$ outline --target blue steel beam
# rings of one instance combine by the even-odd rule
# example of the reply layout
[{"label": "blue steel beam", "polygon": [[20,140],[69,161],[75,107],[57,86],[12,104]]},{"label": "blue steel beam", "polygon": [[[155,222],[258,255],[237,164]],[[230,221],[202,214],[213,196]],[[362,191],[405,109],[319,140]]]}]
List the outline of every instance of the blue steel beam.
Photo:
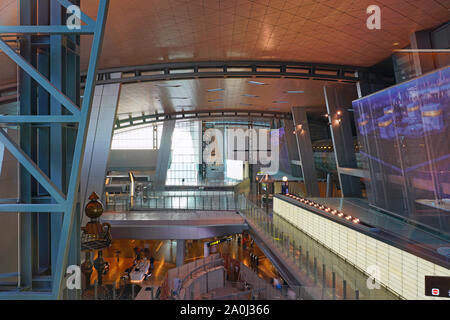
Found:
[{"label": "blue steel beam", "polygon": [[[52,35],[55,51],[51,50],[50,55],[57,54],[56,63],[52,64],[53,70],[49,82],[46,62],[42,65],[38,64],[38,71],[33,67],[35,56],[29,55],[21,57],[0,38],[0,49],[21,67],[25,79],[34,79],[38,85],[40,98],[52,98],[53,102],[51,109],[46,111],[47,102],[39,103],[39,110],[36,109],[36,84],[31,84],[25,87],[25,96],[20,99],[25,108],[21,116],[0,118],[0,123],[18,123],[26,129],[28,133],[20,147],[15,144],[4,131],[0,129],[0,139],[22,165],[25,174],[32,174],[58,203],[0,203],[0,212],[22,212],[21,217],[35,217],[28,214],[43,212],[53,213],[51,217],[63,213],[62,220],[57,229],[50,231],[53,239],[55,230],[57,246],[51,250],[55,261],[52,265],[52,276],[51,293],[33,292],[31,287],[31,291],[20,291],[0,292],[0,299],[45,299],[61,297],[63,280],[70,247],[79,250],[79,235],[73,236],[74,227],[79,234],[79,227],[74,221],[79,216],[77,198],[81,168],[94,89],[96,81],[96,69],[103,40],[109,0],[100,0],[95,26],[88,18],[90,25],[79,30],[70,30],[65,26],[60,26],[63,14],[58,18],[59,12],[52,2],[52,20],[48,22],[44,13],[39,23],[44,25],[34,26],[0,27],[0,32],[31,34],[47,33]],[[76,136],[71,134],[67,137],[69,145],[75,145],[73,155],[67,149],[63,155],[71,160],[67,189],[67,200],[64,195],[38,166],[32,158],[36,157],[36,147],[30,124],[35,123],[52,123],[53,126],[68,122],[78,123]],[[63,70],[57,66],[66,60],[57,60],[61,57],[67,58],[66,53],[56,48],[61,44],[59,35],[72,36],[72,41],[79,44],[76,37],[86,33],[87,28],[94,34],[83,102],[80,110],[77,106],[79,102],[79,56],[71,57],[67,62],[73,78],[63,79]],[[35,218],[28,228],[30,240],[35,238]],[[36,13],[36,7],[25,5],[21,7],[27,15],[31,12]],[[64,176],[65,169],[60,172],[56,166],[57,174],[50,177],[59,181]],[[79,259],[79,252],[75,252],[71,249],[71,259]],[[61,104],[75,115],[66,116]],[[37,267],[33,264],[33,271],[27,270],[25,276],[30,277]],[[35,254],[29,247],[28,241],[24,249],[29,253]],[[65,7],[69,6],[69,1],[57,1]],[[50,4],[44,0],[39,2],[44,8]],[[26,263],[36,263],[36,258],[29,258]],[[76,84],[73,88],[67,88],[65,81],[70,82],[69,86]],[[26,182],[27,186],[35,188],[36,184]],[[32,189],[27,201],[34,198]],[[24,24],[36,24],[32,19]],[[27,287],[31,285],[31,278],[27,279]],[[64,191],[65,183],[59,183]],[[24,45],[25,54],[29,46]],[[43,143],[47,137],[41,135]],[[48,165],[44,163],[46,170],[48,172]],[[27,269],[27,265],[22,263],[23,267]],[[65,148],[62,142],[60,148]],[[52,26],[45,26],[49,22]],[[45,115],[48,111],[52,115]],[[58,74],[54,73],[56,67]],[[39,11],[43,11],[41,6]]]},{"label": "blue steel beam", "polygon": [[15,142],[11,140],[9,136],[5,133],[3,129],[0,129],[0,140],[10,152],[29,173],[43,186],[58,203],[63,203],[66,201],[66,197],[55,185],[48,177],[34,162]]},{"label": "blue steel beam", "polygon": [[48,300],[53,298],[53,295],[49,293],[45,292],[37,292],[17,291],[7,291],[3,292],[0,292],[0,299],[9,300],[19,300],[17,299],[24,300]]},{"label": "blue steel beam", "polygon": [[68,115],[56,116],[22,116],[18,115],[20,116],[0,116],[0,123],[77,123],[78,119],[76,117]]},{"label": "blue steel beam", "polygon": [[66,204],[66,208],[65,212],[70,212],[73,214],[64,214],[63,223],[61,231],[61,237],[58,250],[57,259],[57,264],[58,268],[53,276],[52,291],[56,296],[54,298],[60,298],[63,279],[63,269],[62,267],[67,259],[68,253],[68,245],[71,234],[74,217],[74,213],[76,209],[76,193],[79,187],[80,171],[82,164],[87,134],[87,126],[89,120],[96,80],[97,66],[103,42],[104,32],[109,4],[109,0],[100,0],[96,23],[96,28],[93,39],[88,70],[87,75],[83,101],[81,109],[81,115],[77,135],[76,144],[74,150],[73,159],[68,190],[68,198]]},{"label": "blue steel beam", "polygon": [[80,29],[76,29],[72,30],[65,26],[0,26],[0,34],[10,34],[33,35],[46,34],[50,35],[73,34],[93,34],[96,30],[95,26],[87,25],[88,26],[82,25]]},{"label": "blue steel beam", "polygon": [[11,204],[5,203],[1,203],[0,206],[0,212],[32,212],[30,213],[37,212],[63,212],[65,208],[65,206],[64,205],[56,204],[17,204],[15,203]]},{"label": "blue steel beam", "polygon": [[75,117],[79,116],[80,112],[79,108],[65,95],[59,90],[47,79],[40,73],[28,62],[22,57],[18,54],[8,45],[0,38],[0,49],[8,56],[20,67],[40,85],[45,89],[56,99],[70,111]]}]

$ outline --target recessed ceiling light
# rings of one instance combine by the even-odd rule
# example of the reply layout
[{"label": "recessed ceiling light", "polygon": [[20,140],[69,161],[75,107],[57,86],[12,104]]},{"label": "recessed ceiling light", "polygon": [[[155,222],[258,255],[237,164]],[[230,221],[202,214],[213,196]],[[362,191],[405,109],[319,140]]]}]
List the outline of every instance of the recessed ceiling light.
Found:
[{"label": "recessed ceiling light", "polygon": [[251,94],[244,94],[241,96],[250,97],[255,97],[253,98],[259,97],[259,96]]},{"label": "recessed ceiling light", "polygon": [[288,101],[273,101],[273,103],[288,103]]},{"label": "recessed ceiling light", "polygon": [[214,89],[209,89],[206,91],[211,92],[224,91],[224,89],[222,88],[216,88]]},{"label": "recessed ceiling light", "polygon": [[216,99],[208,100],[208,102],[215,102],[220,101],[224,101],[224,99],[222,98],[218,98],[220,99]]},{"label": "recessed ceiling light", "polygon": [[304,91],[296,90],[289,90],[291,91],[286,91],[287,93],[292,94],[300,93],[304,93]]},{"label": "recessed ceiling light", "polygon": [[255,81],[248,81],[248,83],[258,85],[266,85],[266,83]]},{"label": "recessed ceiling light", "polygon": [[396,42],[392,44],[394,45],[392,46],[397,46],[401,43],[398,42]]},{"label": "recessed ceiling light", "polygon": [[161,84],[156,84],[156,86],[163,87],[179,87],[182,85],[178,85],[168,84],[163,83]]}]

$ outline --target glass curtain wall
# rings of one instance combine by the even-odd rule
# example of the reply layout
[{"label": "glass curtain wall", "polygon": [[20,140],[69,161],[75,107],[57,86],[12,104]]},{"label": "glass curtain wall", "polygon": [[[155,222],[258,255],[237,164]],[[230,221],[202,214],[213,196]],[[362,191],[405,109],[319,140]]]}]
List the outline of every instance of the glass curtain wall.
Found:
[{"label": "glass curtain wall", "polygon": [[176,123],[172,139],[171,154],[169,168],[167,172],[166,185],[197,185],[199,181],[199,165],[201,162],[201,145],[202,141],[201,130],[201,121],[181,121]]}]

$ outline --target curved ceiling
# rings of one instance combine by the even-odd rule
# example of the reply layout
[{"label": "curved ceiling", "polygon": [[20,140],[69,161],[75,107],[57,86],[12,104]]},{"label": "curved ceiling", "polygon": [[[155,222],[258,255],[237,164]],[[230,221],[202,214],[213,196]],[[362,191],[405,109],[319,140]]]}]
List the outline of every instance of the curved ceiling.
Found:
[{"label": "curved ceiling", "polygon": [[[129,114],[136,115],[158,113],[169,113],[183,111],[216,109],[214,110],[231,109],[244,109],[252,111],[266,110],[271,111],[290,112],[292,106],[297,106],[321,112],[325,110],[323,86],[328,82],[324,81],[295,79],[280,79],[260,78],[256,79],[240,78],[228,78],[224,79],[197,79],[134,83],[122,85],[118,111],[118,118],[127,118]],[[356,87],[352,84],[341,84],[348,90],[348,94],[353,94],[356,98]]]},{"label": "curved ceiling", "polygon": [[[415,31],[436,27],[449,20],[450,0],[190,0],[111,0],[103,47],[99,63],[99,69],[129,66],[188,61],[271,60],[342,64],[357,66],[371,66],[390,56],[393,49],[408,45],[410,34]],[[227,108],[269,109],[288,111],[292,105],[315,108],[324,106],[322,88],[325,81],[281,79],[263,79],[270,85],[264,86],[249,85],[248,79],[205,79],[181,80],[182,86],[175,88],[162,88],[153,83],[124,84],[119,107],[119,114],[158,112],[169,112],[192,109]],[[17,25],[17,0],[2,0],[0,7],[0,25]],[[16,79],[16,66],[0,52],[0,84]],[[381,30],[370,30],[366,27],[367,7],[374,4],[381,6]],[[83,71],[87,66],[91,36],[82,36],[81,61]],[[99,0],[82,0],[81,9],[91,17],[95,18]],[[207,93],[207,89],[225,87],[225,92]],[[296,95],[286,94],[287,90],[300,90],[306,93]],[[244,94],[257,95],[258,98],[251,97]],[[279,103],[273,101],[289,101]]]},{"label": "curved ceiling", "polygon": [[[361,66],[371,66],[391,55],[394,42],[400,47],[409,44],[409,37],[412,32],[437,26],[449,20],[450,0],[225,0],[111,0],[102,55],[100,61],[100,68],[179,61],[234,60],[263,60],[298,61],[343,64]],[[369,16],[365,10],[371,5],[379,5],[381,9],[381,30],[369,30],[366,26],[366,21]],[[94,18],[98,1],[82,1],[82,9]],[[87,46],[83,46],[83,61],[85,67]],[[88,37],[84,37],[83,45],[89,42]]]},{"label": "curved ceiling", "polygon": [[[111,0],[104,42],[99,67],[103,68],[179,61],[238,60],[263,60],[298,61],[370,66],[390,56],[395,42],[400,47],[407,45],[412,32],[437,26],[449,20],[450,0],[238,0]],[[0,25],[17,25],[17,0],[3,0],[0,6]],[[374,4],[381,6],[381,30],[370,30],[366,27],[367,7]],[[15,66],[0,53],[0,63],[2,70],[0,81],[13,78]],[[86,69],[91,38],[83,35],[81,51],[82,70]],[[82,10],[95,19],[98,0],[81,0]]]}]

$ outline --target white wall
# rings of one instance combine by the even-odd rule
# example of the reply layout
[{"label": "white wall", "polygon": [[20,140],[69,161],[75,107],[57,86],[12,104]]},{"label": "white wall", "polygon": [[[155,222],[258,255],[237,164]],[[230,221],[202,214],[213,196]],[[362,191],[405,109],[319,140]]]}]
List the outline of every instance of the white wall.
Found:
[{"label": "white wall", "polygon": [[289,203],[278,198],[274,198],[273,211],[300,229],[314,239],[365,273],[368,266],[377,265],[381,271],[379,282],[406,299],[428,299],[433,300],[446,298],[425,297],[425,275],[450,276],[450,270],[409,253],[352,229]]},{"label": "white wall", "polygon": [[108,166],[107,164],[108,170],[121,170],[125,171],[132,170],[155,170],[157,162],[158,150],[111,150],[109,155]]}]

